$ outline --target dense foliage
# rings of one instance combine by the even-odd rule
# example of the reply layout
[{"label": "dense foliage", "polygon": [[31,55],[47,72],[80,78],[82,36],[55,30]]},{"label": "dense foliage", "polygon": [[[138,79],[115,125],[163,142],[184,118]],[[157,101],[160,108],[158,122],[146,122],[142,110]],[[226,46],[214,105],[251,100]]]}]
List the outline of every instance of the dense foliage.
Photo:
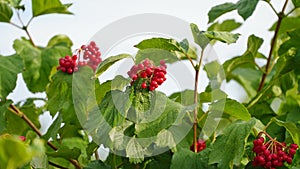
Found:
[{"label": "dense foliage", "polygon": [[[144,40],[132,46],[139,50],[136,55],[124,54],[102,58],[97,44],[93,41],[80,47],[72,53],[72,40],[65,35],[57,35],[50,39],[47,46],[37,46],[32,40],[28,27],[35,18],[48,14],[72,14],[67,8],[72,4],[63,4],[58,0],[31,0],[32,8],[22,5],[22,0],[0,0],[0,22],[14,26],[24,31],[27,36],[15,40],[13,46],[15,54],[8,56],[0,56],[0,169],[31,168],[84,168],[88,169],[99,168],[161,168],[165,169],[230,168],[300,168],[300,153],[298,147],[300,140],[300,42],[300,17],[297,10],[300,6],[300,0],[285,0],[280,11],[276,11],[270,0],[240,0],[235,3],[226,3],[215,6],[208,13],[209,29],[201,32],[196,24],[190,24],[196,46],[192,46],[186,39],[179,41],[158,37]],[[236,56],[222,63],[215,59],[204,63],[205,50],[215,43],[236,43],[240,33],[230,33],[244,24],[231,19],[219,22],[218,17],[234,10],[246,21],[253,14],[258,3],[267,3],[279,19],[269,30],[274,34],[267,55],[258,51],[265,41],[255,35],[249,36],[247,45],[246,51],[240,56]],[[168,66],[182,61],[194,70],[194,89],[175,92],[169,96],[155,89],[168,80]],[[29,91],[33,93],[45,93],[47,98],[29,98],[17,104],[6,98],[16,88],[17,78],[23,78]],[[99,77],[117,62],[124,60],[133,60],[134,64],[128,70],[128,76],[118,75],[105,82],[100,82]],[[247,93],[247,97],[242,103],[232,99],[220,88],[224,82],[234,81],[240,84]],[[40,125],[39,116],[48,111],[55,119],[44,135],[39,131]],[[20,16],[24,10],[32,10],[32,18],[25,25],[21,20],[19,25],[11,21],[13,16]],[[110,155],[103,161],[99,159],[98,148],[101,143],[110,149]],[[198,91],[199,80],[199,76],[206,76],[209,82],[204,91]],[[288,12],[287,3],[293,4]]]}]

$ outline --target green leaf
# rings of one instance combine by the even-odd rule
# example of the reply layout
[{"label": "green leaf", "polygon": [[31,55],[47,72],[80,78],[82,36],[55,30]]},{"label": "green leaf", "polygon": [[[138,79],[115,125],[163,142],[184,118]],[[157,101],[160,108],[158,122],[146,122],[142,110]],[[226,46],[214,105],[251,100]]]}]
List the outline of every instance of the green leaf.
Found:
[{"label": "green leaf", "polygon": [[33,153],[28,146],[29,145],[24,144],[21,140],[17,138],[13,138],[9,136],[7,137],[3,136],[1,137],[0,138],[0,159],[1,163],[0,164],[0,168],[6,169],[10,168],[13,169],[21,167],[26,164],[29,163],[32,158],[33,154]]},{"label": "green leaf", "polygon": [[200,31],[197,25],[192,23],[191,22],[190,27],[193,35],[194,41],[197,44],[203,49],[209,44],[210,40],[204,35],[204,31]]},{"label": "green leaf", "polygon": [[55,120],[51,125],[47,131],[47,132],[44,136],[43,134],[43,138],[46,140],[49,140],[51,138],[54,140],[58,139],[57,138],[57,134],[61,126],[62,120],[62,116],[60,113],[57,118]]},{"label": "green leaf", "polygon": [[221,23],[217,22],[211,25],[208,29],[208,31],[223,31],[230,32],[238,28],[242,25],[241,23],[237,22],[233,19],[229,19],[231,20],[226,20]]},{"label": "green leaf", "polygon": [[124,117],[125,119],[128,110],[131,104],[128,95],[125,93],[117,90],[113,90],[109,92],[108,92],[99,105],[99,109],[107,123],[110,124],[111,127],[120,125],[121,124],[124,122]]},{"label": "green leaf", "polygon": [[72,6],[70,5],[72,4],[63,4],[59,1],[61,0],[32,0],[32,13],[33,17],[34,17],[42,15],[54,13],[63,14],[72,14],[72,13],[68,11],[68,7]]},{"label": "green leaf", "polygon": [[296,29],[294,31],[288,32],[288,36],[290,37],[289,40],[286,41],[282,44],[281,45],[278,50],[278,54],[279,56],[283,55],[289,51],[290,49],[297,48],[300,44],[300,42],[298,40],[300,37],[300,28]]},{"label": "green leaf", "polygon": [[229,125],[227,128],[225,128],[222,135],[218,136],[214,144],[213,145],[212,151],[209,156],[209,164],[211,164],[218,163],[218,167],[223,169],[232,168],[234,164],[235,165],[239,165],[240,164],[244,154],[247,139],[250,133],[253,126],[255,125],[256,121],[255,119],[252,119],[248,121],[244,121],[238,120]]},{"label": "green leaf", "polygon": [[295,7],[296,8],[300,7],[300,0],[292,0],[292,2]]},{"label": "green leaf", "polygon": [[53,67],[58,65],[58,62],[59,58],[71,53],[70,49],[62,46],[58,46],[51,48],[46,48],[42,50],[38,49],[30,44],[30,42],[23,40],[15,40],[14,45],[14,47],[18,55],[19,54],[22,58],[24,63],[25,69],[22,73],[24,81],[25,81],[27,86],[30,91],[34,93],[39,92],[43,92],[49,82],[49,78],[51,71]]},{"label": "green leaf", "polygon": [[59,45],[60,46],[64,46],[69,48],[72,47],[73,43],[69,37],[65,35],[59,34],[61,35],[56,35],[50,39],[47,45],[47,47],[51,47]]},{"label": "green leaf", "polygon": [[6,100],[8,101],[3,102],[5,101],[1,101],[0,104],[0,135],[5,133],[7,125],[7,122],[6,113],[12,113],[10,112],[9,112],[8,108],[13,102],[10,100]]},{"label": "green leaf", "polygon": [[290,122],[286,122],[279,120],[275,118],[270,119],[273,121],[271,122],[275,122],[278,125],[284,127],[289,133],[291,135],[294,142],[295,143],[299,145],[300,143],[300,130],[296,125],[295,123]]},{"label": "green leaf", "polygon": [[237,5],[233,3],[223,3],[225,4],[218,5],[212,8],[211,9],[208,14],[209,18],[209,23],[213,22],[216,19],[220,16],[228,12],[235,10],[237,7]]},{"label": "green leaf", "polygon": [[230,99],[226,99],[226,102],[225,100],[221,100],[217,102],[211,104],[210,106],[210,110],[213,111],[222,111],[227,114],[236,118],[243,120],[250,120],[251,116],[246,107],[240,103],[234,100]]},{"label": "green leaf", "polygon": [[188,149],[181,149],[177,152],[175,152],[172,158],[171,165],[170,169],[184,169],[182,168],[191,169],[214,169],[218,168],[214,165],[209,165],[208,162],[209,149],[207,148],[202,151],[198,153],[195,153]]},{"label": "green leaf", "polygon": [[80,154],[80,150],[77,148],[73,148],[71,149],[66,146],[62,146],[55,152],[48,152],[47,155],[53,157],[59,157],[64,158],[68,160],[69,159],[76,159],[78,158]]},{"label": "green leaf", "polygon": [[258,37],[254,35],[250,35],[248,39],[247,48],[246,52],[241,56],[232,58],[232,59],[228,60],[223,64],[225,72],[228,73],[232,72],[233,70],[246,64],[248,64],[254,66],[255,66],[255,60],[254,60],[258,54],[258,50],[261,46],[263,42],[263,39]]},{"label": "green leaf", "polygon": [[174,139],[173,133],[167,130],[164,129],[160,131],[157,136],[156,145],[160,147],[168,147],[174,151],[176,150],[176,141]]},{"label": "green leaf", "polygon": [[147,39],[134,46],[137,48],[141,50],[146,49],[152,48],[165,50],[168,51],[174,51],[183,52],[183,50],[181,48],[179,43],[172,39],[158,38],[153,38],[151,39]]},{"label": "green leaf", "polygon": [[83,168],[86,169],[111,169],[111,167],[99,160],[95,161],[93,161],[90,163],[85,167]]},{"label": "green leaf", "polygon": [[111,66],[118,61],[119,61],[126,58],[132,58],[132,56],[128,54],[118,54],[120,55],[112,56],[107,58],[102,62],[101,62],[96,71],[96,73],[95,77],[98,77],[103,73]]},{"label": "green leaf", "polygon": [[154,64],[159,65],[161,60],[165,60],[166,63],[173,63],[179,60],[176,55],[172,52],[167,51],[163,49],[150,48],[148,49],[139,50],[137,54],[136,55],[135,60],[136,58],[135,63],[139,63],[144,60],[148,58],[150,60],[154,62]]},{"label": "green leaf", "polygon": [[5,22],[9,23],[13,15],[13,11],[12,10],[8,4],[4,2],[0,2],[0,22]]},{"label": "green leaf", "polygon": [[[149,100],[152,100],[151,105],[151,106],[148,117],[146,116],[144,123],[136,124],[136,135],[139,137],[146,137],[156,136],[161,130],[166,129],[172,126],[177,124],[177,125],[181,124],[181,122],[182,118],[186,115],[186,111],[190,110],[193,108],[191,107],[185,107],[178,103],[166,97],[163,93],[157,92],[156,91],[156,95]],[[156,120],[151,120],[151,119],[155,119]]]},{"label": "green leaf", "polygon": [[22,70],[23,67],[22,60],[18,55],[11,55],[13,56],[9,56],[3,57],[5,56],[0,56],[0,97],[1,99],[5,99],[13,90],[16,86],[17,76]]},{"label": "green leaf", "polygon": [[159,169],[157,168],[169,169],[171,164],[172,154],[170,151],[165,151],[167,152],[154,156],[149,160],[150,162],[146,164],[146,168],[144,169]]},{"label": "green leaf", "polygon": [[135,163],[135,164],[138,163],[142,162],[144,159],[144,155],[145,151],[139,142],[139,140],[135,138],[135,136],[131,138],[126,147],[126,157],[128,157],[130,162]]},{"label": "green leaf", "polygon": [[211,40],[215,40],[225,43],[229,44],[234,43],[237,41],[240,35],[240,34],[237,33],[235,34],[229,32],[217,31],[208,31],[204,32],[204,34],[207,38]]},{"label": "green leaf", "polygon": [[[281,22],[280,28],[278,32],[278,35],[285,35],[289,32],[291,32],[295,30],[300,28],[300,18],[298,17],[284,17]],[[272,25],[272,27],[268,30],[272,31],[276,31],[275,30],[277,23],[277,22]]]},{"label": "green leaf", "polygon": [[238,14],[245,20],[251,16],[256,8],[257,5],[259,0],[240,0],[237,4],[237,6]]},{"label": "green leaf", "polygon": [[[93,70],[88,67],[83,67],[77,72],[72,75],[59,71],[54,74],[51,78],[50,84],[48,86],[46,92],[48,100],[47,104],[47,108],[52,116],[53,116],[58,112],[62,113],[63,122],[67,124],[78,124],[78,120],[77,115],[74,109],[78,109],[74,105],[76,102],[76,106],[80,106],[86,103],[82,99],[86,101],[89,95],[94,90],[89,90],[94,87],[94,79],[90,79],[93,75]],[[80,98],[78,93],[79,91],[83,92]]]}]

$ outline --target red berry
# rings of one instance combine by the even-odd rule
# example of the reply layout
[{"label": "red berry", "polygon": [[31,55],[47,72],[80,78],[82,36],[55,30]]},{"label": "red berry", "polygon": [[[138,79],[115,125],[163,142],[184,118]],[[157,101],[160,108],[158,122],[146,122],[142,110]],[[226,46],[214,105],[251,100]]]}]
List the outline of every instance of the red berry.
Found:
[{"label": "red berry", "polygon": [[68,56],[65,56],[65,59],[68,60],[72,60],[70,56],[66,55]]},{"label": "red berry", "polygon": [[73,73],[73,69],[72,68],[68,68],[67,71],[67,73],[72,74]]},{"label": "red berry", "polygon": [[147,78],[147,73],[144,71],[143,70],[140,74],[141,78]]},{"label": "red berry", "polygon": [[144,81],[141,85],[141,88],[146,89],[147,87],[147,85]]},{"label": "red berry", "polygon": [[71,57],[73,58],[71,59],[76,61],[78,57],[76,56],[78,55],[74,55]]},{"label": "red berry", "polygon": [[149,90],[151,91],[155,90],[155,87],[153,86],[149,86]]},{"label": "red berry", "polygon": [[135,73],[132,77],[132,80],[135,81],[138,77]]},{"label": "red berry", "polygon": [[298,149],[298,145],[296,144],[292,144],[291,143],[290,148],[297,150]]}]

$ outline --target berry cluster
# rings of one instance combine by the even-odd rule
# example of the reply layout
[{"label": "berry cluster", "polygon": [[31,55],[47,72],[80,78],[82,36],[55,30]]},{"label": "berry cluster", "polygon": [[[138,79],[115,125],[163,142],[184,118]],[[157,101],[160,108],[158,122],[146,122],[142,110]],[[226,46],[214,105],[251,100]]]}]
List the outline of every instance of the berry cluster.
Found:
[{"label": "berry cluster", "polygon": [[138,83],[142,89],[148,89],[151,91],[155,90],[158,86],[162,84],[166,79],[165,74],[166,76],[166,69],[167,67],[164,60],[161,60],[160,62],[160,66],[155,66],[153,62],[148,59],[145,59],[145,60],[138,64],[133,66],[132,67],[128,73],[129,76],[132,80],[131,85],[135,85],[134,84],[138,79],[139,81]]},{"label": "berry cluster", "polygon": [[298,148],[298,144],[292,144],[288,147],[287,147],[285,142],[281,143],[270,137],[270,140],[266,142],[264,138],[262,137],[258,137],[257,139],[253,141],[254,146],[253,149],[256,155],[253,161],[253,166],[260,166],[269,169],[276,169],[274,168],[283,166],[284,162],[286,162],[291,165],[294,156]]},{"label": "berry cluster", "polygon": [[92,41],[87,45],[83,45],[82,44],[81,49],[83,52],[83,60],[78,62],[79,66],[84,66],[88,65],[89,66],[95,71],[100,63],[102,62],[101,55],[99,49],[94,41]]},{"label": "berry cluster", "polygon": [[61,70],[62,72],[66,72],[70,74],[72,74],[74,72],[78,71],[78,66],[76,60],[77,62],[77,55],[73,55],[75,56],[70,57],[72,56],[65,56],[64,58],[60,58],[59,61],[59,67],[58,65],[57,70]]},{"label": "berry cluster", "polygon": [[[196,142],[196,148],[197,146],[196,152],[199,152],[205,149],[206,148],[206,144],[205,140],[202,140],[200,139]],[[194,151],[194,146],[195,144],[193,144],[190,146],[190,150],[193,151]]]},{"label": "berry cluster", "polygon": [[[94,41],[92,41],[87,45],[82,45],[80,49],[78,51],[77,49],[77,54],[73,55],[72,57],[68,56],[59,59],[59,65],[57,68],[57,70],[62,70],[60,71],[65,72],[71,74],[77,71],[78,71],[79,67],[85,66],[89,66],[95,71],[100,63],[102,62],[101,55],[99,49]],[[84,57],[82,58],[77,58],[79,57]]]}]

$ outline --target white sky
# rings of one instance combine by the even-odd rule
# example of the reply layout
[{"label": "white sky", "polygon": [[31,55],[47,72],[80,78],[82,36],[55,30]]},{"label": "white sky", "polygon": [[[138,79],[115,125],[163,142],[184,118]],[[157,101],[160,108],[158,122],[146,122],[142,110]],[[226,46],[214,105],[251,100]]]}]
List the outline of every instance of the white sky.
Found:
[{"label": "white sky", "polygon": [[[196,23],[200,29],[204,30],[209,26],[207,13],[213,6],[227,2],[237,2],[233,0],[144,0],[112,0],[108,1],[92,0],[61,0],[65,3],[74,3],[69,9],[75,15],[64,15],[52,14],[38,17],[34,19],[29,28],[31,34],[35,43],[40,46],[45,46],[50,38],[57,34],[65,34],[69,36],[74,43],[73,50],[79,47],[83,44],[87,43],[93,35],[104,27],[113,22],[127,16],[146,13],[155,13],[166,14],[177,17],[186,21]],[[248,36],[252,34],[263,38],[265,41],[260,51],[266,54],[269,49],[269,45],[272,34],[268,30],[277,18],[268,5],[264,1],[259,1],[257,8],[252,16],[247,20],[243,26],[234,32],[242,34],[236,44],[228,45],[217,43],[214,48],[216,53],[222,62],[231,57],[241,55],[245,50]],[[25,36],[25,33],[12,26],[5,23],[0,23],[0,55],[9,55],[14,53],[12,46],[14,39]],[[225,87],[229,89],[229,96],[235,99],[239,99],[243,97],[240,92],[230,92],[235,89],[240,87],[233,83]],[[234,11],[223,16],[218,19],[220,21],[235,18],[238,22],[243,22],[242,18]],[[21,92],[22,97],[18,92],[18,100],[22,100],[29,92],[24,92],[22,87],[17,89]],[[30,17],[32,11],[28,10],[24,12],[23,17],[25,24]],[[271,0],[278,11],[282,5],[282,0]],[[22,1],[31,8],[31,5],[29,0]],[[17,18],[13,18],[13,22],[17,22]]]}]

